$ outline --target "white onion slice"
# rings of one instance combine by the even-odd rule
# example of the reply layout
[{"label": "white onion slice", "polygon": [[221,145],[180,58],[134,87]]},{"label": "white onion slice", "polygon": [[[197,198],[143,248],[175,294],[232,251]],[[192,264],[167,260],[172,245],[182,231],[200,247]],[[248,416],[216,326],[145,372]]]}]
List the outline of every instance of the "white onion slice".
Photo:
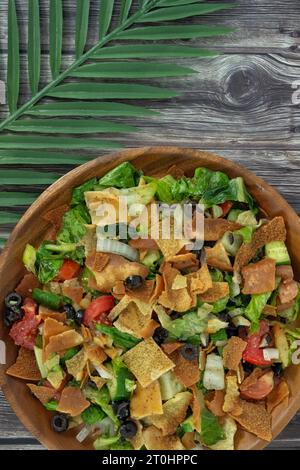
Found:
[{"label": "white onion slice", "polygon": [[263,354],[264,358],[266,361],[279,360],[279,350],[276,348],[264,348],[263,350]]},{"label": "white onion slice", "polygon": [[95,368],[98,373],[99,374],[101,378],[106,379],[112,379],[112,374],[103,366],[96,366]]},{"label": "white onion slice", "polygon": [[99,252],[111,253],[123,256],[131,261],[139,261],[139,255],[138,251],[125,243],[119,242],[121,241],[116,240],[97,238],[97,246],[96,250]]},{"label": "white onion slice", "polygon": [[87,438],[92,431],[93,429],[91,425],[85,425],[76,436],[77,441],[81,443],[82,442]]}]

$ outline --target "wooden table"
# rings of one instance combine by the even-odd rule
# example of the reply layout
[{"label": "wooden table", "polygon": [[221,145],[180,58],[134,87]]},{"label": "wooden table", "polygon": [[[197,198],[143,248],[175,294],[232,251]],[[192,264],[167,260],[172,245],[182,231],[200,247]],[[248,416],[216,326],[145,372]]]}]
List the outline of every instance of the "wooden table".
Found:
[{"label": "wooden table", "polygon": [[[160,117],[130,121],[142,128],[141,132],[118,138],[127,148],[149,145],[176,145],[211,150],[240,163],[251,169],[277,188],[300,215],[300,106],[292,103],[293,83],[300,78],[300,0],[239,0],[239,5],[235,10],[219,13],[206,19],[207,23],[235,26],[237,31],[225,38],[201,41],[193,41],[195,45],[213,47],[222,52],[222,56],[212,59],[178,60],[178,62],[194,68],[200,72],[188,78],[166,80],[183,93],[181,97],[162,103],[150,103],[152,108],[162,112]],[[0,449],[38,449],[43,448],[22,426],[0,393]],[[270,449],[300,449],[300,412],[277,439],[270,445]],[[75,11],[75,0],[65,0],[66,7],[65,18],[66,27],[64,61],[70,60],[73,49],[73,38]],[[6,20],[7,0],[0,3],[0,63],[6,60]],[[97,34],[96,29],[91,26],[89,40],[91,45]],[[55,167],[61,175],[71,167]],[[12,226],[0,227],[0,235],[10,230]],[[20,0],[19,9],[24,14],[22,24],[27,20]],[[95,7],[98,2],[93,1],[91,14],[95,18]],[[52,171],[53,167],[46,164],[42,167],[46,171]],[[47,55],[46,39],[43,44],[43,54]],[[4,117],[5,108],[1,107],[0,118]],[[23,33],[20,39],[25,48],[25,37]],[[2,66],[0,68],[0,79],[4,79]],[[87,151],[87,160],[94,155]],[[43,9],[43,20],[47,12]],[[43,7],[48,3],[42,0]]]}]

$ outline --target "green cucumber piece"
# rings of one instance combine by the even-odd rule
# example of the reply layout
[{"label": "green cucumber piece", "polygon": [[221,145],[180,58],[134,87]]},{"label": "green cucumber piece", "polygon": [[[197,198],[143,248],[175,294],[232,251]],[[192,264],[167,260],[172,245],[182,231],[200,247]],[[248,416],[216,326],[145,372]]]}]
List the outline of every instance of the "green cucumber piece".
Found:
[{"label": "green cucumber piece", "polygon": [[290,265],[291,263],[290,255],[289,254],[286,246],[284,242],[280,241],[272,241],[274,242],[267,243],[265,246],[265,251],[266,257],[270,258],[276,261],[276,265]]}]

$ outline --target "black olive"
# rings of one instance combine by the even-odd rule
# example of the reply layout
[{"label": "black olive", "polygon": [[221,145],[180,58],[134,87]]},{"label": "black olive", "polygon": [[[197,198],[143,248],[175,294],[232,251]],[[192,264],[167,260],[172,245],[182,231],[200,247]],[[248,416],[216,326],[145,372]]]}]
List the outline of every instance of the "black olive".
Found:
[{"label": "black olive", "polygon": [[122,438],[129,439],[133,438],[136,435],[137,431],[137,426],[135,422],[131,420],[126,420],[120,427],[120,435]]},{"label": "black olive", "polygon": [[128,277],[127,277],[125,281],[125,287],[129,289],[136,289],[140,288],[143,284],[144,281],[142,276],[138,275],[132,275]]},{"label": "black olive", "polygon": [[18,293],[14,292],[13,292],[9,294],[8,294],[5,299],[5,304],[7,308],[9,308],[20,307],[22,304],[22,298]]},{"label": "black olive", "polygon": [[82,324],[84,316],[85,311],[81,309],[75,312],[75,316],[74,318],[75,322],[79,327]]},{"label": "black olive", "polygon": [[67,431],[69,424],[69,420],[67,416],[63,414],[55,414],[51,419],[51,424],[52,428],[54,431],[59,433]]},{"label": "black olive", "polygon": [[93,380],[89,379],[88,378],[87,385],[89,387],[97,390],[97,386],[95,382]]},{"label": "black olive", "polygon": [[266,341],[268,345],[269,346],[270,346],[273,340],[272,335],[269,333],[267,333],[264,337],[264,338]]},{"label": "black olive", "polygon": [[155,329],[153,336],[153,340],[159,345],[163,343],[168,337],[169,335],[168,331],[164,328],[163,327],[159,327]]},{"label": "black olive", "polygon": [[280,363],[276,363],[272,365],[272,369],[274,373],[275,376],[277,377],[281,377],[283,375],[283,371],[282,364]]},{"label": "black olive", "polygon": [[254,367],[255,366],[247,362],[244,362],[242,363],[244,371],[247,373],[251,373],[253,371]]},{"label": "black olive", "polygon": [[65,309],[67,319],[71,320],[75,320],[76,311],[75,311],[74,307],[70,304],[65,304],[64,307],[64,311]]},{"label": "black olive", "polygon": [[181,355],[187,360],[190,361],[192,361],[198,358],[198,347],[195,345],[188,343],[186,343],[180,350]]},{"label": "black olive", "polygon": [[120,421],[124,421],[128,419],[130,415],[130,406],[129,401],[123,400],[121,401],[113,401],[112,403],[112,407],[114,412]]},{"label": "black olive", "polygon": [[181,318],[182,315],[178,312],[174,311],[170,316],[171,320],[175,320],[179,318]]},{"label": "black olive", "polygon": [[226,328],[227,337],[229,338],[233,336],[238,336],[238,328],[234,326],[230,325]]},{"label": "black olive", "polygon": [[18,307],[13,307],[9,308],[6,308],[4,315],[4,322],[5,326],[9,327],[13,325],[16,322],[22,319],[24,314],[22,310]]},{"label": "black olive", "polygon": [[225,322],[230,323],[231,319],[230,315],[226,312],[222,312],[218,314],[218,318],[222,321]]}]

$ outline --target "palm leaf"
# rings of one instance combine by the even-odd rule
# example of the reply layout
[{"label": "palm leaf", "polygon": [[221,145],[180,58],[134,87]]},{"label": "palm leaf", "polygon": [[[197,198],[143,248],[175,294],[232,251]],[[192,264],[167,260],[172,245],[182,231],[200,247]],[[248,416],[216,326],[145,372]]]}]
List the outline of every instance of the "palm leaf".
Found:
[{"label": "palm leaf", "polygon": [[78,154],[72,155],[59,152],[52,152],[33,150],[0,150],[0,164],[5,165],[14,165],[18,164],[29,165],[41,165],[42,162],[48,165],[74,165],[81,164],[86,162],[88,158],[87,156],[77,155]]},{"label": "palm leaf", "polygon": [[25,114],[36,116],[53,117],[58,116],[98,116],[96,117],[105,116],[124,116],[129,117],[150,116],[159,115],[159,113],[151,110],[144,107],[115,102],[84,102],[80,101],[74,102],[57,102],[38,105]]},{"label": "palm leaf", "polygon": [[189,39],[214,36],[226,34],[232,32],[234,29],[227,27],[221,27],[190,25],[174,26],[148,26],[139,28],[135,28],[118,33],[118,39],[135,40],[152,40],[179,39]]},{"label": "palm leaf", "polygon": [[16,224],[20,218],[20,214],[9,212],[0,211],[0,223],[3,224]]},{"label": "palm leaf", "polygon": [[90,0],[77,0],[76,15],[76,37],[75,41],[76,57],[79,58],[83,54],[85,47],[87,38],[88,30],[89,16],[90,4]]},{"label": "palm leaf", "polygon": [[53,133],[77,134],[98,133],[111,132],[109,133],[130,132],[138,131],[136,127],[123,124],[106,121],[74,120],[70,119],[42,120],[41,119],[37,120],[32,119],[30,120],[21,120],[16,122],[8,127],[8,130],[16,132],[46,133],[54,134]]},{"label": "palm leaf", "polygon": [[14,0],[9,0],[8,7],[8,54],[7,77],[7,100],[10,112],[13,113],[17,109],[17,105],[19,96],[20,66],[19,41],[19,31],[16,13],[16,8]]},{"label": "palm leaf", "polygon": [[47,148],[56,149],[80,149],[85,148],[108,149],[120,148],[121,144],[104,140],[93,139],[86,140],[78,138],[54,137],[40,136],[42,137],[28,136],[8,136],[0,136],[0,149],[49,149]]},{"label": "palm leaf", "polygon": [[41,50],[40,41],[40,21],[39,4],[38,0],[28,0],[28,66],[29,82],[31,90],[33,94],[37,93],[39,85],[40,77],[40,58]]},{"label": "palm leaf", "polygon": [[[150,57],[152,58],[175,57],[213,57],[218,55],[219,53],[214,51],[192,47],[181,46],[177,45],[170,45],[166,44],[162,45],[156,43],[152,45],[146,44],[122,45],[107,47],[96,51],[91,58],[95,59],[97,58],[102,59],[106,58],[113,59],[117,59],[140,58],[145,59]],[[146,66],[146,61],[142,63]]]},{"label": "palm leaf", "polygon": [[50,45],[50,65],[53,78],[56,78],[59,74],[61,66],[62,48],[62,41],[63,19],[63,11],[62,0],[50,0],[50,16],[49,23]]},{"label": "palm leaf", "polygon": [[109,29],[111,22],[114,6],[114,0],[102,0],[101,5],[100,11],[99,26],[99,40],[103,39],[106,35]]},{"label": "palm leaf", "polygon": [[12,192],[0,192],[0,206],[6,207],[15,206],[25,206],[30,204],[34,202],[34,200],[38,197],[38,193],[34,193]]},{"label": "palm leaf", "polygon": [[3,185],[15,185],[13,186],[19,185],[23,186],[26,180],[26,184],[31,185],[33,184],[44,185],[52,184],[60,175],[56,173],[39,172],[35,171],[27,170],[12,170],[8,169],[0,174],[0,184]]},{"label": "palm leaf", "polygon": [[96,78],[130,78],[143,79],[159,77],[171,77],[182,76],[196,73],[196,71],[190,68],[178,66],[173,64],[152,63],[150,62],[146,64],[142,62],[100,62],[102,63],[90,64],[80,67],[77,71],[72,73],[71,76],[77,77]]},{"label": "palm leaf", "polygon": [[120,17],[119,22],[121,25],[127,20],[132,4],[132,0],[122,0],[120,11]]},{"label": "palm leaf", "polygon": [[1,237],[0,238],[0,249],[3,249],[4,248],[7,241],[7,238]]},{"label": "palm leaf", "polygon": [[170,21],[174,20],[181,19],[193,16],[206,14],[225,9],[233,8],[234,4],[215,3],[217,4],[204,4],[200,5],[198,4],[192,5],[188,8],[185,6],[179,6],[167,8],[159,9],[153,11],[147,14],[138,20],[138,22],[151,22]]}]

